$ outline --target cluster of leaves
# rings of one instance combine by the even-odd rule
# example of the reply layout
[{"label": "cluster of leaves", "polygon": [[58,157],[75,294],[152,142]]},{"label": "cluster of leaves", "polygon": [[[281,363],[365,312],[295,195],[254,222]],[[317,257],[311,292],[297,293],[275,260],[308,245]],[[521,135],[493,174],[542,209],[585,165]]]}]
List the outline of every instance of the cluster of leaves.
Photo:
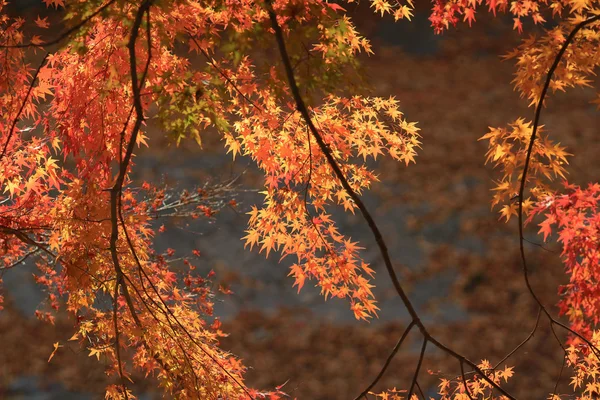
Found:
[{"label": "cluster of leaves", "polygon": [[[509,125],[511,129],[501,128],[490,128],[490,132],[483,136],[479,140],[489,140],[489,148],[486,154],[486,163],[491,163],[502,171],[503,175],[492,190],[495,191],[492,201],[492,207],[501,204],[500,215],[508,221],[512,215],[518,215],[518,197],[522,174],[528,151],[528,147],[532,132],[531,123],[518,118],[514,123]],[[566,158],[569,154],[559,144],[555,144],[546,135],[539,135],[532,149],[529,161],[529,173],[526,178],[527,187],[531,196],[525,199],[522,203],[523,212],[528,213],[533,206],[533,202],[551,190],[548,184],[558,177],[565,178],[566,171],[564,165],[568,163]],[[538,127],[538,133],[542,131]]]},{"label": "cluster of leaves", "polygon": [[[279,250],[283,256],[294,255],[298,261],[292,265],[290,274],[300,290],[307,278],[315,278],[325,297],[351,298],[354,315],[361,320],[376,315],[377,308],[367,276],[373,276],[373,270],[358,256],[358,245],[340,234],[325,206],[332,203],[341,205],[353,213],[356,206],[334,175],[324,156],[311,139],[299,113],[293,113],[274,131],[269,129],[269,121],[265,121],[260,114],[243,120],[234,125],[244,153],[250,155],[266,173],[265,206],[260,210],[254,208],[250,213],[249,228],[246,242],[251,248],[258,243],[267,255],[273,250]],[[392,157],[407,163],[413,161],[419,144],[416,126],[404,120],[394,99],[360,98],[343,99],[332,97],[322,107],[313,110],[313,117],[333,154],[341,163],[343,171],[354,191],[360,193],[377,178],[365,165],[349,162],[358,156],[375,158],[385,149]],[[229,141],[228,146],[231,151],[236,152],[236,145]]]},{"label": "cluster of leaves", "polygon": [[[575,371],[570,382],[574,389],[582,389],[581,396],[577,399],[586,400],[591,400],[598,397],[600,393],[600,380],[597,372],[600,367],[600,364],[597,350],[580,344],[572,344],[566,349],[565,356],[566,363]],[[592,346],[597,347],[600,343],[600,333],[596,330],[591,337],[590,342]],[[555,394],[550,400],[559,400],[561,397]]]},{"label": "cluster of leaves", "polygon": [[[548,195],[536,206],[530,219],[535,215],[542,214],[544,219],[540,224],[539,233],[543,234],[545,241],[554,231],[557,235],[562,247],[562,257],[570,282],[560,288],[561,299],[559,303],[560,313],[568,316],[571,327],[589,338],[596,334],[592,331],[598,325],[600,313],[599,290],[600,267],[598,251],[598,241],[600,230],[600,219],[598,207],[600,206],[600,187],[598,183],[591,184],[585,189],[565,183],[565,193],[555,193]],[[581,344],[581,340],[576,337],[571,337],[573,344]]]},{"label": "cluster of leaves", "polygon": [[[485,375],[487,380],[477,373],[469,372],[467,373],[463,370],[461,375],[453,379],[440,378],[439,388],[438,392],[440,400],[471,400],[476,399],[499,400],[506,399],[505,395],[496,396],[494,392],[494,387],[491,382],[500,385],[503,380],[505,384],[514,374],[513,367],[506,367],[502,370],[498,370],[497,367],[493,367],[488,360],[482,360],[478,367]],[[369,392],[378,400],[399,400],[408,399],[406,390],[401,390],[395,388],[379,393]],[[411,395],[411,399],[417,400],[420,398],[425,398],[421,391],[421,397],[415,394]],[[433,375],[437,373],[428,371]]]},{"label": "cluster of leaves", "polygon": [[[475,374],[468,378],[466,373],[452,380],[442,379],[439,388],[439,392],[442,400],[470,400],[474,398],[495,399],[501,399],[506,398],[503,396],[496,397],[494,394],[494,389],[490,382]],[[499,385],[503,380],[505,384],[514,374],[513,367],[506,367],[502,370],[498,370],[491,365],[488,360],[483,360],[478,366],[486,375],[490,379]]]},{"label": "cluster of leaves", "polygon": [[[540,99],[547,71],[555,60],[557,51],[577,25],[586,20],[586,14],[577,13],[567,20],[562,22],[556,27],[547,31],[542,37],[538,38],[531,36],[504,58],[509,59],[516,59],[517,70],[513,82],[523,98],[527,98],[531,105],[536,105]],[[549,84],[549,88],[552,92],[564,91],[568,88],[591,86],[595,68],[600,64],[600,54],[598,54],[598,35],[597,24],[593,23],[581,29],[573,39],[572,44],[566,48]],[[596,15],[597,11],[591,9],[587,15],[591,16]]]}]

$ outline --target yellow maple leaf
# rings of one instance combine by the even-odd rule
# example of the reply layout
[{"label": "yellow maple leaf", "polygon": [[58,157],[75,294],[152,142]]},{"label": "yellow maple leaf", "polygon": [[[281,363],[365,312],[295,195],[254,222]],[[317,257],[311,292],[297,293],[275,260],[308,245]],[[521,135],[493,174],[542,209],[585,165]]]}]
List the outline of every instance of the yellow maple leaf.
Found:
[{"label": "yellow maple leaf", "polygon": [[89,355],[90,357],[95,356],[96,356],[97,360],[99,361],[102,350],[95,348],[90,348],[90,352]]},{"label": "yellow maple leaf", "polygon": [[59,342],[55,342],[53,345],[54,349],[50,355],[47,362],[49,363],[52,359],[56,353],[59,348],[63,347],[65,346],[60,345]]}]

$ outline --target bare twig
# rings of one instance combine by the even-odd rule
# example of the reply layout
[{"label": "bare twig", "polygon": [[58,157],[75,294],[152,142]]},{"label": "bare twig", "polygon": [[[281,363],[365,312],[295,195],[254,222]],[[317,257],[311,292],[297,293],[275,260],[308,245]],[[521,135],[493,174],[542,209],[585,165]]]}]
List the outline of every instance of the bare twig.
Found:
[{"label": "bare twig", "polygon": [[564,368],[566,364],[567,356],[566,351],[563,355],[563,359],[559,373],[554,387],[552,396],[548,399],[553,400],[554,400],[555,397],[558,389],[558,386],[562,377],[562,374],[564,370]]},{"label": "bare twig", "polygon": [[418,382],[418,380],[415,381],[415,382],[417,389],[419,392],[423,400],[427,400],[426,396],[425,396],[423,391],[421,387]]},{"label": "bare twig", "polygon": [[404,331],[401,337],[392,351],[389,355],[384,365],[379,373],[375,378],[363,392],[354,399],[358,400],[362,397],[367,395],[371,390],[379,381],[389,366],[392,360],[400,348],[403,342],[416,323],[413,320],[407,327]]},{"label": "bare twig", "polygon": [[466,392],[470,400],[475,400],[472,395],[469,388],[466,380],[464,368],[464,365],[461,361],[460,365],[462,381]]},{"label": "bare twig", "polygon": [[537,316],[535,325],[528,336],[518,345],[509,353],[496,364],[493,368],[494,370],[498,368],[500,364],[502,364],[529,341],[534,335],[538,328],[542,310],[540,307]]},{"label": "bare twig", "polygon": [[11,269],[23,263],[26,259],[40,251],[40,249],[36,247],[35,249],[28,252],[16,261],[9,265],[3,266],[0,267],[0,271]]},{"label": "bare twig", "polygon": [[0,48],[18,48],[41,47],[48,47],[58,43],[72,34],[76,32],[85,25],[93,18],[98,15],[112,5],[116,0],[110,0],[104,5],[99,8],[94,12],[72,27],[68,29],[62,33],[56,38],[46,42],[36,44],[30,43],[32,42],[22,44],[8,45],[1,45],[0,43]]},{"label": "bare twig", "polygon": [[413,379],[407,396],[407,400],[411,400],[414,390],[415,385],[417,381],[421,366],[423,361],[428,340],[426,337],[424,337],[422,346],[417,365],[415,370]]},{"label": "bare twig", "polygon": [[45,64],[50,53],[46,53],[35,72],[32,78],[26,94],[16,115],[13,119],[12,123],[8,132],[7,137],[2,150],[2,153],[0,153],[0,162],[4,157],[15,130],[16,126],[20,119],[22,113],[28,101],[30,95],[33,89],[38,76],[42,68]]}]

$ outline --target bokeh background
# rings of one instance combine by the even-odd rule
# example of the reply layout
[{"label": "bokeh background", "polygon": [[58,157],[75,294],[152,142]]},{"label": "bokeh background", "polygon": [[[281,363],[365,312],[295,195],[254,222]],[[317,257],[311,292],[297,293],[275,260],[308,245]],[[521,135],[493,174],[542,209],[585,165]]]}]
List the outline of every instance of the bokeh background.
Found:
[{"label": "bokeh background", "polygon": [[[490,127],[504,126],[519,117],[533,119],[533,109],[514,91],[511,82],[515,62],[500,60],[525,37],[513,31],[510,17],[491,18],[481,10],[473,27],[464,24],[435,36],[427,21],[430,3],[420,2],[412,22],[380,18],[364,2],[346,6],[360,31],[372,41],[376,55],[360,57],[374,95],[397,97],[408,121],[418,121],[423,143],[416,163],[407,167],[384,157],[375,164],[380,180],[364,197],[387,241],[397,272],[426,323],[439,339],[473,360],[489,359],[494,364],[525,338],[534,325],[537,310],[522,281],[516,220],[499,222],[497,210],[490,210],[492,180],[499,176],[485,162],[486,143],[478,140]],[[222,318],[227,336],[221,345],[241,357],[248,367],[247,384],[265,390],[284,384],[283,390],[300,399],[350,399],[359,394],[378,372],[409,320],[389,281],[368,228],[359,217],[336,212],[341,230],[365,247],[363,255],[376,271],[376,293],[381,310],[379,319],[367,323],[355,321],[346,301],[324,300],[308,282],[298,295],[285,262],[244,249],[242,240],[250,206],[260,203],[261,175],[249,159],[239,158],[233,163],[215,132],[203,132],[204,149],[187,142],[177,148],[166,140],[164,132],[152,128],[150,147],[141,152],[135,167],[138,180],[163,181],[181,188],[191,188],[240,176],[235,207],[225,207],[212,220],[164,222],[167,230],[156,238],[158,249],[175,248],[181,256],[199,248],[198,272],[216,271],[215,285],[229,284],[234,294],[217,296],[216,314]],[[73,332],[74,321],[60,313],[54,326],[36,320],[33,311],[44,306],[45,295],[33,282],[34,265],[26,265],[3,274],[7,308],[0,313],[0,399],[94,399],[103,397],[103,389],[109,382],[102,365],[84,349],[66,342]],[[541,117],[549,135],[574,154],[569,167],[569,182],[582,184],[598,180],[600,145],[596,132],[600,115],[590,102],[595,97],[593,89],[578,89],[552,95]],[[553,388],[562,364],[562,352],[544,320],[534,338],[505,364],[515,367],[515,375],[506,386],[521,398],[546,398]],[[565,280],[558,246],[527,246],[533,286],[545,303],[556,313],[557,286]],[[409,386],[417,359],[421,339],[415,330],[375,390]],[[451,378],[461,372],[457,362],[429,348],[419,381],[428,395],[434,395],[440,378]],[[13,12],[35,16],[47,12],[38,0],[13,2]],[[159,398],[151,378],[134,376],[135,388],[145,399]],[[557,392],[572,393],[566,370]],[[57,340],[64,344],[49,364],[47,360]],[[532,242],[541,243],[533,225],[525,236]]]}]

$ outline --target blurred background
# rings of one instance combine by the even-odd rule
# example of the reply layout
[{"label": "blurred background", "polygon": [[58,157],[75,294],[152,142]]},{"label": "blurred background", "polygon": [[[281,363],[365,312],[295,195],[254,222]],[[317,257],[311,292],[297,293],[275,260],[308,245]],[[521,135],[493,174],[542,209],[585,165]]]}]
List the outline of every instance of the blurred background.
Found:
[{"label": "blurred background", "polygon": [[[423,143],[415,164],[406,167],[385,157],[374,164],[380,180],[363,198],[382,230],[402,282],[427,325],[440,340],[475,361],[488,358],[493,365],[523,340],[534,326],[537,309],[526,290],[521,273],[516,219],[502,223],[496,210],[490,210],[492,180],[498,177],[490,166],[484,166],[487,143],[477,140],[492,127],[506,126],[520,116],[531,121],[534,112],[511,86],[514,63],[500,59],[525,37],[513,31],[511,18],[492,18],[481,10],[472,29],[464,23],[439,36],[428,26],[429,3],[419,3],[412,22],[377,16],[365,2],[346,6],[361,33],[371,40],[376,55],[360,58],[376,96],[396,96],[408,121],[418,121]],[[342,232],[361,243],[365,260],[377,271],[375,282],[381,317],[368,323],[356,321],[344,300],[325,300],[308,282],[298,295],[284,261],[244,249],[242,240],[250,206],[261,203],[262,176],[250,160],[242,157],[232,162],[215,132],[203,133],[203,150],[188,142],[177,148],[165,140],[163,132],[150,130],[150,147],[141,152],[134,167],[139,180],[163,181],[184,189],[238,177],[237,206],[223,208],[214,219],[193,221],[165,221],[166,231],[155,239],[158,250],[174,247],[181,256],[197,248],[202,254],[197,263],[200,274],[215,270],[215,285],[230,284],[233,294],[218,296],[214,313],[224,321],[223,331],[230,333],[221,345],[243,359],[248,369],[247,384],[267,391],[285,383],[282,390],[299,399],[350,399],[356,397],[377,374],[410,319],[392,288],[367,225],[357,216],[336,212]],[[54,326],[37,321],[32,313],[45,302],[45,295],[31,279],[36,266],[26,265],[3,274],[6,308],[0,314],[0,399],[100,399],[108,380],[101,365],[86,350],[66,342],[74,331],[74,321],[60,313]],[[582,184],[599,180],[600,165],[595,162],[600,146],[595,130],[600,116],[590,101],[595,97],[592,89],[579,89],[552,95],[541,117],[549,135],[574,154],[569,169],[569,182]],[[507,387],[521,398],[546,398],[552,391],[562,364],[562,352],[544,320],[536,336],[506,364],[516,369]],[[566,280],[558,246],[527,246],[532,284],[547,306],[556,313],[557,286]],[[415,330],[374,391],[410,385],[422,339]],[[434,396],[440,378],[451,378],[461,373],[457,362],[429,348],[419,381],[426,394]],[[13,1],[13,11],[34,16],[47,12],[39,0]],[[135,389],[144,399],[158,398],[152,379],[134,375]],[[566,371],[557,392],[572,393]],[[66,346],[57,352],[51,363],[46,362],[57,340]],[[533,225],[525,237],[535,243],[542,242]]]}]

